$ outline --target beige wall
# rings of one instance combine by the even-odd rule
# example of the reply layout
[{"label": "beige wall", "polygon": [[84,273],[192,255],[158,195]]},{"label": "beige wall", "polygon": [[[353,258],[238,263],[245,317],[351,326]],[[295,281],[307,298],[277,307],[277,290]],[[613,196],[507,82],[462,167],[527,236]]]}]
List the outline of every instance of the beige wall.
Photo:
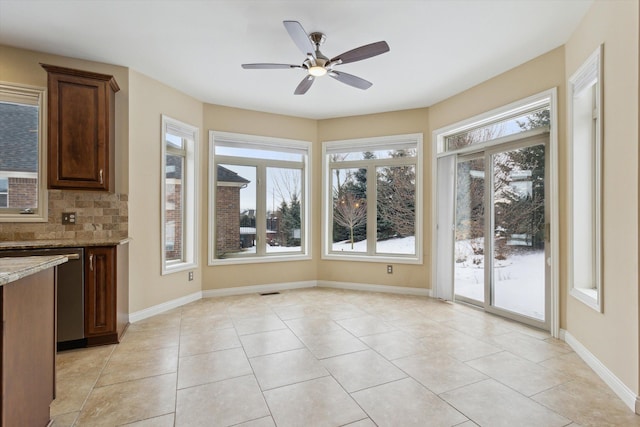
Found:
[{"label": "beige wall", "polygon": [[[565,47],[566,78],[570,77],[600,44],[604,43],[603,158],[603,282],[602,287],[604,308],[603,313],[598,313],[570,296],[567,301],[565,328],[636,394],[639,390],[638,270],[638,46],[638,1],[596,1]],[[569,166],[565,159],[561,167]]]},{"label": "beige wall", "polygon": [[[205,137],[202,122],[202,103],[138,72],[130,71],[130,100],[129,104],[130,118],[132,124],[129,137],[130,141],[130,158],[131,180],[129,184],[129,233],[132,240],[130,244],[130,312],[134,312],[201,291],[201,268],[194,270],[194,281],[188,281],[188,271],[177,272],[161,276],[161,219],[160,215],[162,174],[160,169],[162,144],[161,115],[165,115],[199,128],[201,138],[196,143],[196,157],[199,161],[200,175],[206,170],[206,162],[203,154]],[[206,252],[199,254],[200,266],[206,261]],[[199,186],[205,182],[198,182]],[[197,202],[203,204],[202,199]]]},{"label": "beige wall", "polygon": [[[273,262],[253,264],[207,266],[207,249],[208,227],[208,197],[206,186],[208,170],[204,169],[201,181],[203,185],[202,197],[203,203],[201,210],[204,219],[201,223],[201,263],[203,267],[202,276],[202,289],[206,290],[263,284],[299,282],[315,280],[317,275],[317,266],[314,260],[283,262]],[[315,143],[317,131],[317,121],[227,107],[205,104],[204,109],[205,157],[209,156],[208,145],[208,131],[212,130],[308,141]],[[315,196],[312,202],[312,224],[317,224],[319,208],[319,199]],[[317,193],[317,180],[313,171],[312,194]],[[315,241],[312,241],[314,259],[318,256]]]},{"label": "beige wall", "polygon": [[[323,120],[318,122],[318,144],[314,153],[315,183],[315,192],[318,208],[315,212],[314,249],[319,266],[317,280],[328,281],[408,287],[426,289],[430,288],[429,259],[426,255],[422,264],[403,264],[388,262],[351,262],[328,260],[321,260],[321,195],[322,189],[321,185],[322,173],[321,142],[326,141],[416,133],[423,134],[424,159],[423,180],[423,222],[422,227],[423,245],[426,249],[425,254],[429,253],[430,230],[429,199],[430,181],[429,177],[431,173],[429,159],[430,147],[430,136],[428,132],[428,108]],[[393,274],[386,274],[386,264],[393,264]]]}]

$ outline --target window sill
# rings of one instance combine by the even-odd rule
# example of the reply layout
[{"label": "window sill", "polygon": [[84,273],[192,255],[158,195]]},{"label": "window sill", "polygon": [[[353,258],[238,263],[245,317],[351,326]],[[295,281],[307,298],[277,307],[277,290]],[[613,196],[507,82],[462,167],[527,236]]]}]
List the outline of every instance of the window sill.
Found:
[{"label": "window sill", "polygon": [[48,222],[48,218],[46,214],[45,215],[33,214],[0,214],[0,223],[39,223]]},{"label": "window sill", "polygon": [[353,253],[345,254],[330,253],[322,256],[322,260],[347,261],[385,263],[408,264],[422,264],[422,258],[415,256],[397,255],[399,256],[385,255],[378,255],[372,256],[365,254],[358,255]]},{"label": "window sill", "polygon": [[192,270],[198,268],[198,264],[193,262],[179,262],[181,263],[164,264],[162,271],[162,275],[168,275],[173,273],[180,272],[187,270]]},{"label": "window sill", "polygon": [[228,265],[251,264],[259,263],[278,262],[307,261],[313,258],[307,254],[299,254],[301,255],[261,256],[229,258],[219,259],[210,259],[208,264],[209,266]]},{"label": "window sill", "polygon": [[600,313],[602,312],[602,308],[601,303],[598,297],[598,292],[596,289],[586,288],[572,288],[570,291],[570,295],[589,307],[596,311]]}]

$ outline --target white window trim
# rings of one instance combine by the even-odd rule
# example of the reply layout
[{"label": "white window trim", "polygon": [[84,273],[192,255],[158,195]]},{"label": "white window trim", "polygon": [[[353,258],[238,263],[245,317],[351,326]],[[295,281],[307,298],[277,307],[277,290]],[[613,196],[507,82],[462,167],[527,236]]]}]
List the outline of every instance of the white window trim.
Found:
[{"label": "white window trim", "polygon": [[[344,140],[326,141],[322,142],[322,222],[323,226],[322,239],[322,259],[330,260],[409,264],[423,264],[423,193],[422,189],[423,175],[423,133],[414,134],[407,134]],[[365,151],[375,151],[392,147],[402,148],[404,143],[404,147],[416,148],[416,166],[415,175],[416,187],[415,191],[416,195],[415,242],[415,255],[400,254],[337,253],[330,250],[332,238],[332,224],[330,224],[332,203],[329,203],[331,186],[329,177],[330,165],[327,160],[328,154],[344,149],[356,147]]]},{"label": "white window trim", "polygon": [[[559,271],[560,262],[559,253],[559,198],[558,179],[559,175],[558,166],[558,118],[557,87],[547,90],[501,107],[485,112],[454,124],[437,129],[432,132],[433,152],[431,168],[432,172],[432,178],[431,193],[433,197],[431,207],[432,250],[431,254],[432,262],[432,275],[431,279],[432,287],[438,298],[437,261],[438,248],[437,235],[437,201],[434,197],[437,193],[438,181],[436,177],[438,158],[448,156],[455,152],[464,152],[464,149],[449,152],[445,151],[445,137],[466,130],[504,118],[549,103],[551,124],[549,131],[549,166],[550,192],[549,196],[550,226],[550,256],[546,261],[551,266],[550,289],[551,294],[550,303],[550,329],[553,337],[559,337],[560,331],[559,320],[560,314]],[[484,147],[489,147],[491,143],[474,145],[474,150]]]},{"label": "white window trim", "polygon": [[[38,207],[32,214],[10,213],[0,213],[0,222],[26,223],[39,222],[48,222],[48,200],[47,177],[47,115],[46,88],[0,81],[0,99],[7,101],[25,104],[37,105],[39,113],[38,126]],[[26,177],[31,178],[33,174],[17,173],[12,173],[11,177]]]},{"label": "white window trim", "polygon": [[[160,204],[161,220],[160,224],[161,232],[161,255],[162,275],[198,268],[198,234],[197,230],[198,194],[197,178],[198,174],[198,163],[196,157],[197,148],[200,137],[198,128],[162,114],[161,143],[162,150],[161,159],[161,195]],[[182,136],[186,141],[185,175],[186,191],[184,195],[183,214],[185,227],[184,234],[183,261],[166,260],[165,244],[166,240],[165,221],[165,208],[166,196],[165,181],[166,159],[166,143],[165,136],[168,131],[172,134]]]},{"label": "white window trim", "polygon": [[571,296],[598,312],[603,312],[602,297],[602,189],[602,151],[603,147],[602,106],[603,87],[602,83],[603,69],[602,57],[604,46],[600,45],[575,72],[568,80],[567,101],[568,118],[569,164],[569,175],[568,189],[571,196],[569,203],[570,219],[574,216],[573,196],[575,184],[573,183],[574,139],[573,124],[574,96],[584,90],[595,86],[595,102],[596,128],[594,132],[595,143],[594,185],[594,204],[595,208],[593,229],[594,237],[594,283],[592,288],[585,288],[577,287],[574,278],[574,269],[579,267],[575,266],[573,261],[574,251],[573,245],[574,239],[574,223],[570,220],[569,231],[569,265],[568,274]]},{"label": "white window trim", "polygon": [[[276,262],[301,261],[312,259],[311,250],[312,246],[311,217],[311,195],[310,188],[312,177],[312,143],[308,141],[224,132],[209,130],[209,172],[208,184],[209,188],[208,195],[209,200],[208,215],[208,266]],[[305,155],[302,183],[301,223],[305,234],[301,240],[301,251],[293,253],[275,253],[262,256],[251,256],[219,259],[215,257],[216,251],[216,219],[215,192],[217,188],[217,171],[215,157],[215,150],[216,140],[223,141],[228,144],[233,142],[234,146],[248,148],[261,148],[267,150],[289,151],[301,153]]]}]

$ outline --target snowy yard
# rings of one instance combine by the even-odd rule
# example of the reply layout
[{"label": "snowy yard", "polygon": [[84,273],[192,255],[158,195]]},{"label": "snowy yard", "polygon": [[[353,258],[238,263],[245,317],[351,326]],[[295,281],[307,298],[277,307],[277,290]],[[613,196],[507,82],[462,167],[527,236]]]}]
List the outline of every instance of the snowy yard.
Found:
[{"label": "snowy yard", "polygon": [[[395,238],[384,240],[377,242],[376,253],[400,254],[415,254],[415,236],[409,236],[404,238]],[[367,249],[367,240],[362,240],[364,241],[354,242],[353,249],[352,249],[350,241],[333,242],[332,249],[333,251],[342,252],[357,252],[366,253]]]},{"label": "snowy yard", "polygon": [[[545,281],[544,250],[537,250],[519,249],[511,254],[504,260],[494,260],[494,306],[525,315],[540,320],[544,320],[545,300]],[[455,263],[455,294],[480,301],[484,301],[484,255],[473,255],[469,241],[457,241],[456,246],[456,261],[465,260]]]}]

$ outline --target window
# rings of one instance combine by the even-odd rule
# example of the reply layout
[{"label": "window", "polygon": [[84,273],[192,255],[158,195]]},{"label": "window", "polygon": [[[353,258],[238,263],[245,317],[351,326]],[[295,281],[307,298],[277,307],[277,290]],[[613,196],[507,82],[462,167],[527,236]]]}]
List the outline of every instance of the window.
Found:
[{"label": "window", "polygon": [[5,83],[0,84],[0,221],[9,222],[47,222],[47,191],[43,165],[46,159],[45,134],[46,127],[44,105],[45,89]]},{"label": "window", "polygon": [[162,115],[162,173],[164,177],[161,190],[162,204],[161,235],[163,244],[162,257],[162,274],[166,274],[193,268],[197,266],[196,215],[197,210],[196,187],[197,165],[195,159],[196,142],[199,138],[199,132],[197,128]]},{"label": "window", "polygon": [[8,206],[8,178],[0,178],[0,208],[7,208]]},{"label": "window", "polygon": [[601,296],[601,204],[602,152],[601,66],[602,46],[591,55],[569,80],[569,123],[571,154],[571,241],[570,275],[571,295],[598,311],[602,311]]},{"label": "window", "polygon": [[310,142],[210,131],[210,150],[213,154],[209,172],[210,192],[209,265],[233,263],[296,260],[309,257],[309,238],[307,233],[309,221],[308,199]]},{"label": "window", "polygon": [[323,142],[324,218],[325,229],[323,258],[371,261],[391,260],[395,262],[421,262],[421,212],[422,134],[412,134],[385,137],[340,141]]}]

